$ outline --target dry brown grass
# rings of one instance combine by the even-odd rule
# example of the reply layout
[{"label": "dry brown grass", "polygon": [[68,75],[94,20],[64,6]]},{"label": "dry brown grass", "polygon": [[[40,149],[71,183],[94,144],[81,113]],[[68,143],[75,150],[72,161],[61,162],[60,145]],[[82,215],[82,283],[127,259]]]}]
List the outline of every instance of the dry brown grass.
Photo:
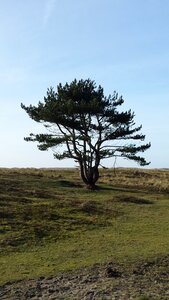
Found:
[{"label": "dry brown grass", "polygon": [[139,189],[150,190],[156,192],[169,192],[169,170],[167,169],[130,169],[116,168],[118,169],[113,169],[101,170],[100,174],[101,174],[100,182],[103,183],[112,185],[118,187],[129,187]]}]

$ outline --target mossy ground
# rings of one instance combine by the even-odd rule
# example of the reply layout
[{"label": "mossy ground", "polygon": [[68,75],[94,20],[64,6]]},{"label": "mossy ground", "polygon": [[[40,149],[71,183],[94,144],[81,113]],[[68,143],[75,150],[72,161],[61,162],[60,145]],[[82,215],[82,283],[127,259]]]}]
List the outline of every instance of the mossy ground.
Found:
[{"label": "mossy ground", "polygon": [[1,270],[0,283],[27,278],[35,278],[42,275],[49,275],[93,265],[97,263],[105,263],[111,261],[115,261],[126,266],[142,260],[147,260],[167,255],[169,247],[169,171],[162,170],[119,169],[115,170],[102,170],[98,190],[92,191],[87,190],[80,181],[78,170],[68,169],[39,170],[35,169],[0,169],[0,258]]}]

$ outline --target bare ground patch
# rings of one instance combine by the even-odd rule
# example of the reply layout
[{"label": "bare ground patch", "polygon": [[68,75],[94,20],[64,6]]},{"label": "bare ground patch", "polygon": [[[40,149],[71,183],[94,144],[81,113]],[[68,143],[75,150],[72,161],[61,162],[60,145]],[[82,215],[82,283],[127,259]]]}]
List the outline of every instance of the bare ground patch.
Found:
[{"label": "bare ground patch", "polygon": [[139,263],[127,268],[112,262],[105,265],[96,265],[92,267],[80,269],[81,270],[61,274],[57,277],[53,276],[49,277],[41,277],[35,280],[35,279],[25,281],[13,282],[15,283],[10,282],[0,287],[0,299],[13,300],[40,299],[45,300],[60,299],[82,299],[91,300],[95,299],[120,300],[140,300],[144,299],[149,300],[157,300],[161,299],[165,300],[169,299],[169,255],[155,260]]}]

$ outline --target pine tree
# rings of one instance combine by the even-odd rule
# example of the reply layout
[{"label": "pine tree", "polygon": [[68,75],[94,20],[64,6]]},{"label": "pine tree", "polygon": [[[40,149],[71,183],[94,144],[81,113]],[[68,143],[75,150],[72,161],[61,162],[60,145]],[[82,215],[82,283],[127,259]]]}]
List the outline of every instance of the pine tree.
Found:
[{"label": "pine tree", "polygon": [[[26,141],[37,141],[39,149],[44,151],[50,148],[54,149],[54,158],[61,160],[67,158],[72,158],[79,164],[81,177],[83,181],[89,188],[94,189],[99,176],[99,167],[103,159],[121,157],[131,160],[136,161],[139,165],[144,166],[150,164],[143,158],[137,154],[143,152],[150,147],[150,143],[146,144],[136,145],[134,141],[144,141],[145,137],[140,131],[142,126],[135,127],[134,114],[131,110],[123,112],[118,112],[117,107],[122,105],[125,100],[115,92],[107,97],[104,94],[102,86],[96,86],[95,82],[89,79],[77,81],[76,79],[69,84],[67,82],[64,86],[60,83],[57,87],[56,93],[53,88],[49,88],[43,102],[39,102],[37,106],[31,105],[27,107],[23,104],[20,105],[28,114],[32,119],[43,124],[46,128],[50,129],[49,133],[43,134],[35,134],[31,133],[30,136],[25,138]],[[64,150],[60,152],[59,148]]]}]

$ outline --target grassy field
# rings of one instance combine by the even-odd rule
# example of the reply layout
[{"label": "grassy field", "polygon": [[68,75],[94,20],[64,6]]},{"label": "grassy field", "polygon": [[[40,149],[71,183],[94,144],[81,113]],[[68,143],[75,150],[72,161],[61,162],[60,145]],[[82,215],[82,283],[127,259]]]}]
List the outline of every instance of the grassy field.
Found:
[{"label": "grassy field", "polygon": [[0,263],[1,267],[0,284],[8,281],[54,274],[86,266],[90,266],[96,263],[105,263],[113,260],[127,266],[139,261],[158,257],[168,254],[169,246],[169,170],[149,170],[131,169],[101,170],[101,176],[98,184],[100,188],[96,191],[89,191],[84,187],[79,178],[78,170],[68,169],[39,170],[35,169],[0,169]]}]

